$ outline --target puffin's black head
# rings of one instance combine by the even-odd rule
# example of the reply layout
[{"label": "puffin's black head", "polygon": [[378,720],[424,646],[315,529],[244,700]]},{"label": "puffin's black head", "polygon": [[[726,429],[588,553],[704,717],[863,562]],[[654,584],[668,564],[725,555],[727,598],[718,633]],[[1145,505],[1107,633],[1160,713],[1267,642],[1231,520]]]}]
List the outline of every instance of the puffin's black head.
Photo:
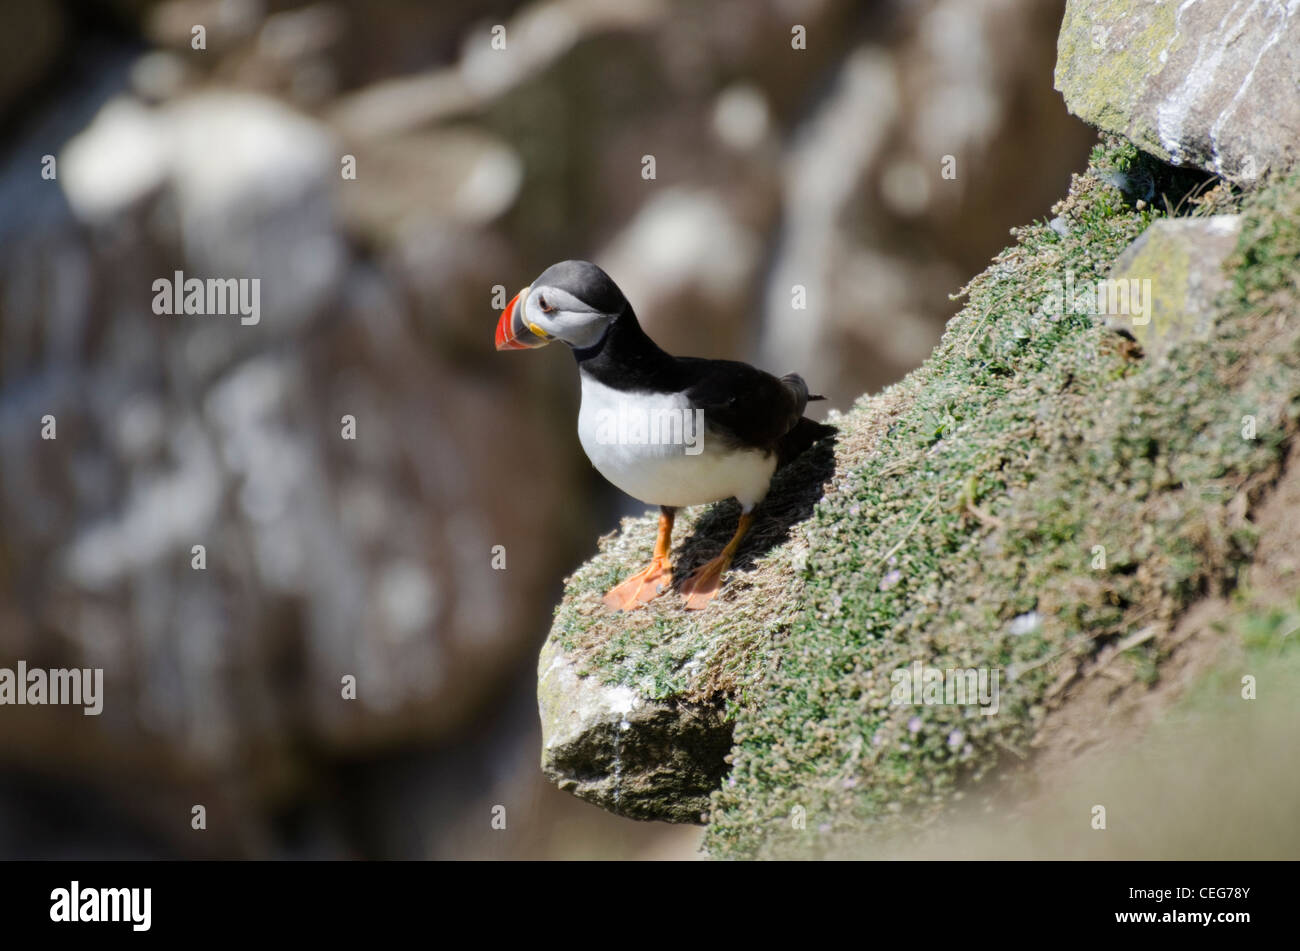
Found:
[{"label": "puffin's black head", "polygon": [[598,343],[615,319],[627,309],[627,302],[621,291],[602,269],[586,261],[564,261],[547,268],[535,281],[512,299],[501,316],[496,331],[497,350],[536,348],[558,339],[577,349],[585,349]]}]

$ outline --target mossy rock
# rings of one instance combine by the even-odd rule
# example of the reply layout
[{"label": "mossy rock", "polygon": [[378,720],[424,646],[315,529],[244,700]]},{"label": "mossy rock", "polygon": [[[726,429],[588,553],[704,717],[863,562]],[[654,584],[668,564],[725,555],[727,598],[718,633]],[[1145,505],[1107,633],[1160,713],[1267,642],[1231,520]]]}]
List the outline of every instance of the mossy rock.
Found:
[{"label": "mossy rock", "polygon": [[1131,332],[1150,360],[1164,355],[1174,340],[1185,339],[1205,341],[1212,331],[1216,302],[1228,284],[1222,265],[1235,248],[1241,225],[1239,215],[1214,215],[1196,218],[1169,219],[1153,223],[1116,261],[1098,297],[1109,327]]},{"label": "mossy rock", "polygon": [[[1242,200],[1221,187],[1194,199],[1170,192],[1168,170],[1121,142],[1098,149],[1052,220],[1016,230],[1016,241],[961,293],[966,300],[930,359],[902,381],[830,420],[839,430],[779,475],[720,597],[703,612],[686,612],[671,593],[626,616],[605,611],[600,594],[649,559],[655,516],[628,519],[569,580],[548,641],[545,666],[560,658],[576,679],[625,689],[641,703],[720,711],[734,732],[726,761],[694,764],[720,777],[705,810],[707,850],[720,857],[842,854],[863,837],[919,829],[1003,767],[1027,763],[1046,715],[1069,698],[1103,651],[1136,691],[1159,682],[1176,618],[1206,594],[1230,590],[1251,558],[1257,532],[1248,517],[1277,471],[1300,412],[1300,321],[1283,319],[1296,306],[1300,243],[1300,180],[1279,181]],[[1100,281],[1141,234],[1176,208],[1191,215],[1240,214],[1240,231],[1221,292],[1200,335],[1172,336],[1158,361],[1093,315],[1053,305],[1068,270],[1075,282]],[[927,669],[997,671],[1001,679],[996,714],[973,704],[898,703],[896,674],[918,663]],[[717,552],[736,524],[734,502],[680,516],[673,559],[679,577]],[[1139,170],[1149,175],[1155,200],[1137,202],[1112,182]],[[543,705],[543,739],[557,734],[564,694]],[[661,800],[671,800],[681,784],[665,769]],[[698,799],[687,808],[657,818],[694,819]],[[543,751],[544,764],[554,779],[564,770]]]}]

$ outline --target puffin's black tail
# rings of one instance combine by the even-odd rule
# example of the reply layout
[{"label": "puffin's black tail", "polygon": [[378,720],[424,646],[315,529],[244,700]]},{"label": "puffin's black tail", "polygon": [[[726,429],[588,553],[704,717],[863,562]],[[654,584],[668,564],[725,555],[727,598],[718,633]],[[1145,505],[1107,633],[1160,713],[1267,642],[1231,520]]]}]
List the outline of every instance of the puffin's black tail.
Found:
[{"label": "puffin's black tail", "polygon": [[811,401],[824,400],[825,396],[817,395],[810,395],[807,384],[799,374],[791,373],[783,376],[779,379],[795,399],[796,411],[800,416],[806,404]]},{"label": "puffin's black tail", "polygon": [[810,395],[806,382],[799,374],[791,373],[781,377],[781,382],[793,398],[793,402],[791,416],[797,417],[794,425],[781,437],[777,447],[778,455],[778,468],[790,462],[817,441],[836,432],[834,427],[819,423],[802,416],[803,410],[808,402],[816,400],[825,400],[823,395]]},{"label": "puffin's black tail", "polygon": [[785,466],[796,458],[818,441],[837,432],[835,427],[817,422],[802,416],[793,428],[783,436],[777,446],[778,468]]},{"label": "puffin's black tail", "polygon": [[838,431],[834,427],[819,423],[802,416],[803,411],[807,402],[826,399],[820,395],[810,395],[806,383],[800,375],[792,373],[781,377],[781,382],[793,397],[792,416],[797,417],[795,423],[780,439],[777,446],[779,468],[787,464],[801,454],[817,441]]}]

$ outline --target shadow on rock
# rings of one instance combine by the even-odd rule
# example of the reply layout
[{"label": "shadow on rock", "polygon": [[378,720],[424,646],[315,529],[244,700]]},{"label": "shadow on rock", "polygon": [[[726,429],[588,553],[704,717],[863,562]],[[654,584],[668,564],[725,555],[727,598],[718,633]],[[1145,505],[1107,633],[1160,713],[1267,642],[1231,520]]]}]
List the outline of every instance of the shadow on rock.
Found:
[{"label": "shadow on rock", "polygon": [[[835,446],[837,434],[822,439],[775,474],[767,497],[755,510],[755,521],[737,553],[731,571],[752,571],[760,557],[789,540],[792,527],[810,517],[835,469]],[[716,504],[698,520],[693,530],[675,550],[673,560],[679,582],[700,565],[717,555],[733,536],[741,513],[740,505],[733,499]]]}]

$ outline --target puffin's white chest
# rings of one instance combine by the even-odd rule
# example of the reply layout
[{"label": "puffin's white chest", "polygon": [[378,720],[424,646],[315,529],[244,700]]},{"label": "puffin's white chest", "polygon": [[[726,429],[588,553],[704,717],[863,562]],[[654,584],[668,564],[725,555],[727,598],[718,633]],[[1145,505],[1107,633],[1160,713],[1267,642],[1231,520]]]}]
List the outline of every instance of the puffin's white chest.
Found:
[{"label": "puffin's white chest", "polygon": [[719,438],[709,436],[702,413],[692,410],[681,394],[629,393],[616,390],[581,373],[582,390],[578,429],[580,442],[593,465],[609,481],[628,494],[648,504],[682,506],[708,503],[735,496],[747,512],[765,496],[776,462],[775,456],[754,450],[738,450],[725,446]]}]

